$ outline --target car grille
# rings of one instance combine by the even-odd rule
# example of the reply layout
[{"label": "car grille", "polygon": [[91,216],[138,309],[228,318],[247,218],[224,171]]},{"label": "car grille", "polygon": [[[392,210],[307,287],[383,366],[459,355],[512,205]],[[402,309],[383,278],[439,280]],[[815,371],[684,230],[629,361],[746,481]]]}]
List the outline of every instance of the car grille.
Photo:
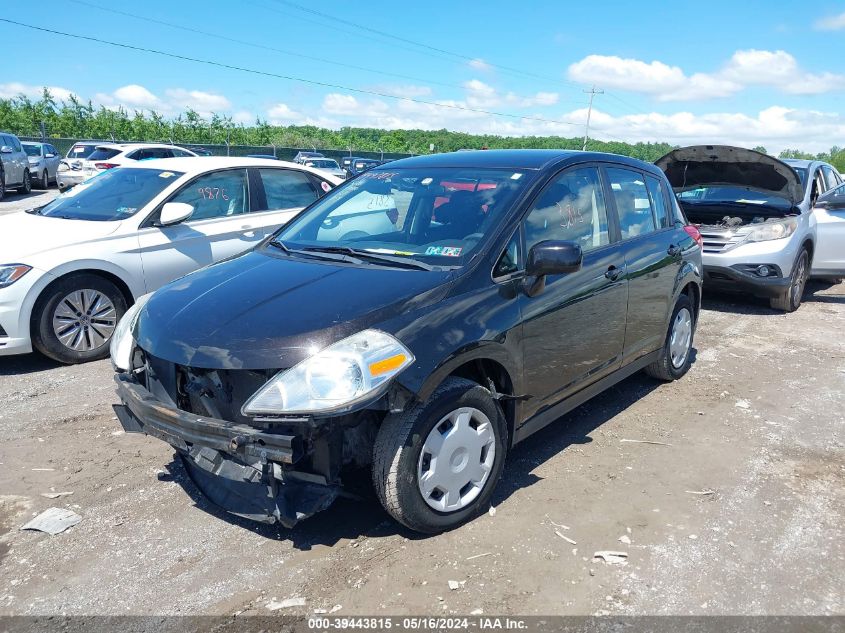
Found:
[{"label": "car grille", "polygon": [[723,252],[732,248],[742,242],[745,236],[736,234],[731,230],[721,230],[707,229],[700,227],[703,243],[703,251],[706,253],[716,253]]}]

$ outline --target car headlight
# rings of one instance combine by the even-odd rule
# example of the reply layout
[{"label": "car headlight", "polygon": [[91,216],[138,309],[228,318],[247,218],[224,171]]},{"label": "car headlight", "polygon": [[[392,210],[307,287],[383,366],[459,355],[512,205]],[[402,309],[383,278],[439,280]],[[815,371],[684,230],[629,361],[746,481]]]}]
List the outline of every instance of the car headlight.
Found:
[{"label": "car headlight", "polygon": [[4,288],[9,286],[22,277],[31,270],[31,267],[23,264],[9,264],[7,265],[0,265],[0,288]]},{"label": "car headlight", "polygon": [[118,323],[113,333],[110,343],[110,355],[113,368],[117,371],[127,371],[131,368],[132,356],[134,351],[135,343],[132,332],[140,311],[149,299],[152,293],[140,296],[126,312]]},{"label": "car headlight", "polygon": [[792,218],[781,221],[763,223],[751,230],[748,234],[746,240],[756,242],[774,240],[788,237],[794,233],[797,228],[798,223],[796,219]]},{"label": "car headlight", "polygon": [[365,330],[340,341],[315,354],[291,368],[276,375],[251,397],[242,408],[242,413],[247,416],[266,414],[317,413],[338,412],[377,395],[387,388],[389,381],[416,360],[412,353],[394,337],[379,330]]}]

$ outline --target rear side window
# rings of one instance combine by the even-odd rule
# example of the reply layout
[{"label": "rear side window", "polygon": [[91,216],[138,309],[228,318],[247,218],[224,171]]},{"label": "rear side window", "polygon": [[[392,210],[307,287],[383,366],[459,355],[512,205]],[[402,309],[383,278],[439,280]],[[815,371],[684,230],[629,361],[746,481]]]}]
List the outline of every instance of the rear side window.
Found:
[{"label": "rear side window", "polygon": [[645,184],[643,175],[638,172],[620,168],[607,168],[607,173],[610,186],[616,205],[619,220],[622,239],[629,239],[655,231],[656,224],[647,188]]},{"label": "rear side window", "polygon": [[18,152],[22,151],[22,147],[17,137],[11,135],[7,138],[9,138],[10,144],[13,149],[17,152]]},{"label": "rear side window", "polygon": [[606,207],[601,188],[598,169],[594,167],[569,169],[555,178],[541,193],[525,221],[526,245],[528,249],[543,240],[564,240],[577,242],[584,252],[609,244],[609,237]]},{"label": "rear side window", "polygon": [[107,160],[112,158],[121,152],[117,149],[101,148],[96,148],[87,158],[88,160],[95,161]]},{"label": "rear side window", "polygon": [[247,213],[249,197],[246,170],[242,169],[235,169],[205,174],[187,185],[168,201],[189,203],[195,209],[190,218],[191,221],[232,216]]},{"label": "rear side window", "polygon": [[658,227],[662,228],[666,228],[672,225],[666,203],[667,195],[666,197],[664,187],[660,180],[646,175],[646,180],[647,186],[651,199],[652,208],[654,209]]},{"label": "rear side window", "polygon": [[267,209],[274,210],[301,208],[310,204],[319,197],[308,176],[300,172],[283,169],[258,169],[264,187],[267,203]]}]

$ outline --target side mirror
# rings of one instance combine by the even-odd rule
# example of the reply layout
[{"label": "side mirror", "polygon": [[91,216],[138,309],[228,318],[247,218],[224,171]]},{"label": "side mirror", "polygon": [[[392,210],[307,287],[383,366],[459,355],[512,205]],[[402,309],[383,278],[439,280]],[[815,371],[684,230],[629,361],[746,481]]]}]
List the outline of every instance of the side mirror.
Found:
[{"label": "side mirror", "polygon": [[191,204],[176,202],[170,202],[163,205],[158,222],[160,226],[169,226],[177,224],[186,220],[192,215],[194,208]]},{"label": "side mirror", "polygon": [[52,158],[56,157],[56,154],[52,153],[47,153],[46,155],[45,153],[45,158]]},{"label": "side mirror", "polygon": [[6,154],[10,153],[14,152],[13,151],[12,147],[5,145],[1,147],[0,148],[0,153]]},{"label": "side mirror", "polygon": [[583,260],[582,248],[577,243],[570,241],[564,241],[546,240],[534,245],[529,251],[525,269],[526,276],[525,291],[528,296],[535,296],[543,291],[545,287],[545,279],[547,275],[563,274],[579,271]]}]

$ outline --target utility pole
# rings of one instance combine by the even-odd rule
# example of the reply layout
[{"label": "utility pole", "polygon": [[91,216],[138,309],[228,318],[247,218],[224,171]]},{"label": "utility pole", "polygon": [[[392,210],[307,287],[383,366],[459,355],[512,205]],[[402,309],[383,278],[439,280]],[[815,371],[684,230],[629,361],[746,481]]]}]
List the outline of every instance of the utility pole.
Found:
[{"label": "utility pole", "polygon": [[586,151],[587,146],[591,114],[594,96],[597,94],[602,94],[605,92],[602,90],[597,90],[594,84],[590,90],[583,90],[584,93],[590,94],[589,104],[587,117],[586,121],[585,132],[583,143],[582,151]]}]

